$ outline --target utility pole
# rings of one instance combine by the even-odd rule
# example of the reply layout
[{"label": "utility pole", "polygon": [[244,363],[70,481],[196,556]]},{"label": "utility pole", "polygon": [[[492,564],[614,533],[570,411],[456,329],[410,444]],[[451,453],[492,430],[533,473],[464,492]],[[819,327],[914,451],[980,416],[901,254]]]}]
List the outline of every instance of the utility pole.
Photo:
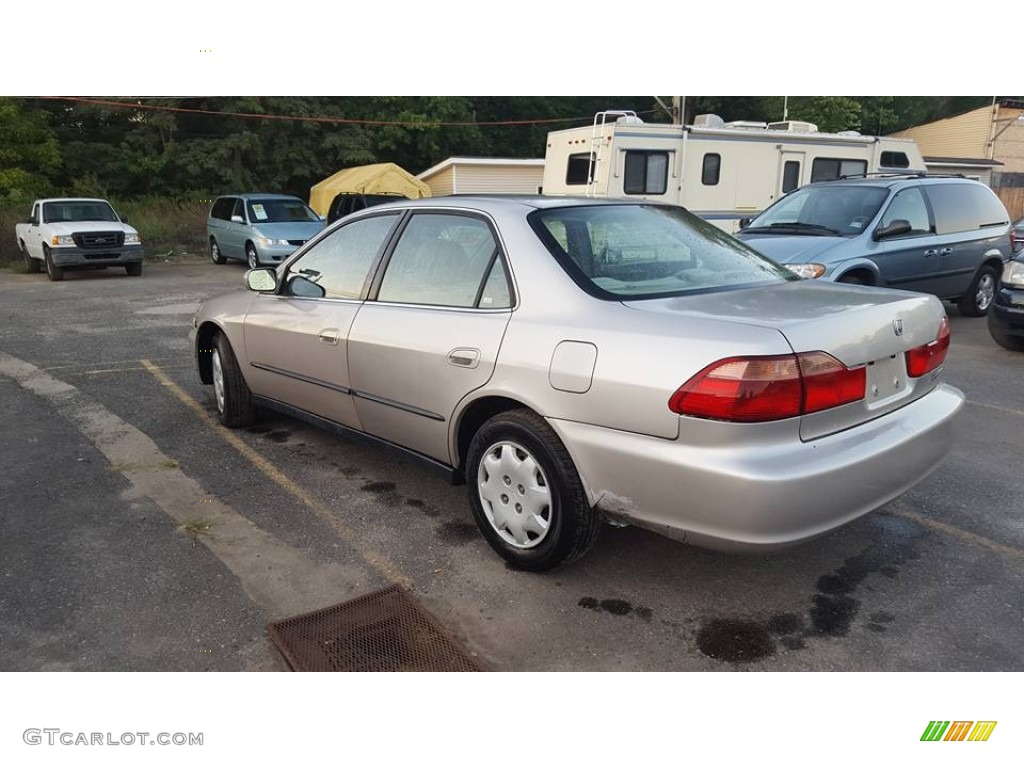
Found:
[{"label": "utility pole", "polygon": [[685,124],[685,106],[686,96],[674,96],[672,99],[672,109],[673,123],[678,124]]}]

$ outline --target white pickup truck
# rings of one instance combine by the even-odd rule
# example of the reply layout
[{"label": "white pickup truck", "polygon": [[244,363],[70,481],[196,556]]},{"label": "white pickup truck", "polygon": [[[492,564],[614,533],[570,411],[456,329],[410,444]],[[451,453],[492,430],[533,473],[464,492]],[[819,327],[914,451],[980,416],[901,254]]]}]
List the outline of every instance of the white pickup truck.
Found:
[{"label": "white pickup truck", "polygon": [[16,224],[16,235],[19,248],[29,272],[36,273],[44,266],[51,281],[63,280],[65,269],[123,266],[131,277],[142,275],[143,249],[138,232],[116,213],[110,203],[103,199],[60,198],[38,200],[33,204],[30,217],[27,221]]}]

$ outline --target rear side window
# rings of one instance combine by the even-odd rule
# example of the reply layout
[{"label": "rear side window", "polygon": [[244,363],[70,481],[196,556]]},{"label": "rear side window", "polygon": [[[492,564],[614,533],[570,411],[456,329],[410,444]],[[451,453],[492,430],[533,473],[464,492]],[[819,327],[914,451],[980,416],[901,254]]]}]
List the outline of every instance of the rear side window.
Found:
[{"label": "rear side window", "polygon": [[377,297],[377,301],[468,308],[501,308],[509,306],[509,293],[505,274],[500,262],[496,241],[488,225],[481,219],[458,215],[421,213],[413,216],[403,231],[386,268]]},{"label": "rear side window", "polygon": [[861,160],[834,158],[814,158],[812,165],[811,183],[822,181],[858,175],[864,175],[867,171],[867,161]]},{"label": "rear side window", "polygon": [[[342,226],[315,244],[290,267],[290,275],[299,275],[318,286],[323,292],[322,297],[356,299],[360,298],[371,267],[378,255],[382,250],[395,223],[398,219],[398,213],[364,218]],[[294,290],[292,295],[311,295]]]},{"label": "rear side window", "polygon": [[210,214],[211,218],[222,220],[230,220],[232,210],[235,203],[235,198],[220,198],[215,201]]},{"label": "rear side window", "polygon": [[627,151],[625,161],[624,193],[629,194],[643,194],[660,195],[665,193],[667,189],[668,165],[668,152]]},{"label": "rear side window", "polygon": [[592,153],[580,153],[570,155],[568,159],[565,183],[568,185],[584,185],[593,181],[591,174]]},{"label": "rear side window", "polygon": [[987,188],[976,184],[951,183],[931,185],[926,190],[934,212],[937,234],[945,234],[970,231],[985,227],[1008,224],[1009,220],[1008,214],[999,199]]}]

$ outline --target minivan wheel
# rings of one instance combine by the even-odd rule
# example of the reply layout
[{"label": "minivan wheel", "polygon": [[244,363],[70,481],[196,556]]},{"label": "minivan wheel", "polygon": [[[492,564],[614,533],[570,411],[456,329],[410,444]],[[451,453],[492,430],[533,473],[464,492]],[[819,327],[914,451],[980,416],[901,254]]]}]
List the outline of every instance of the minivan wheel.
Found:
[{"label": "minivan wheel", "polygon": [[249,268],[254,270],[259,268],[259,264],[257,252],[254,245],[251,242],[246,244],[246,255]]},{"label": "minivan wheel", "polygon": [[515,568],[530,571],[545,571],[583,556],[596,542],[601,520],[588,502],[582,483],[569,454],[555,433],[542,418],[529,410],[515,410],[498,414],[487,421],[473,437],[467,453],[466,476],[471,508],[479,529],[492,548]]},{"label": "minivan wheel", "polygon": [[242,375],[230,344],[224,334],[218,334],[215,339],[211,356],[211,366],[216,406],[219,420],[227,427],[240,427],[252,424],[255,419],[255,409],[252,404],[251,393]]},{"label": "minivan wheel", "polygon": [[983,265],[978,271],[967,293],[959,300],[958,304],[961,314],[972,317],[980,317],[986,315],[994,299],[997,281],[996,271],[989,265]]},{"label": "minivan wheel", "polygon": [[211,237],[210,240],[210,255],[211,259],[214,264],[221,265],[225,263],[226,259],[221,252],[218,244],[215,239]]}]

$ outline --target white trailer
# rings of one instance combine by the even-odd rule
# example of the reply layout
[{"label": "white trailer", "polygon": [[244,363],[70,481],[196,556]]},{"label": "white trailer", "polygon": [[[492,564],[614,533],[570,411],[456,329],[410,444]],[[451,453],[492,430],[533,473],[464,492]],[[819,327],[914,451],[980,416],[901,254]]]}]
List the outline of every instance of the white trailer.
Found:
[{"label": "white trailer", "polygon": [[805,183],[871,173],[907,173],[927,171],[924,161],[914,140],[860,135],[856,132],[822,133],[812,123],[789,121],[780,123],[724,122],[716,115],[699,115],[691,126],[645,123],[632,111],[610,111],[596,114],[593,125],[548,133],[543,182],[543,194],[639,199],[678,204],[731,233],[737,229],[740,218],[753,217],[780,197]]}]

